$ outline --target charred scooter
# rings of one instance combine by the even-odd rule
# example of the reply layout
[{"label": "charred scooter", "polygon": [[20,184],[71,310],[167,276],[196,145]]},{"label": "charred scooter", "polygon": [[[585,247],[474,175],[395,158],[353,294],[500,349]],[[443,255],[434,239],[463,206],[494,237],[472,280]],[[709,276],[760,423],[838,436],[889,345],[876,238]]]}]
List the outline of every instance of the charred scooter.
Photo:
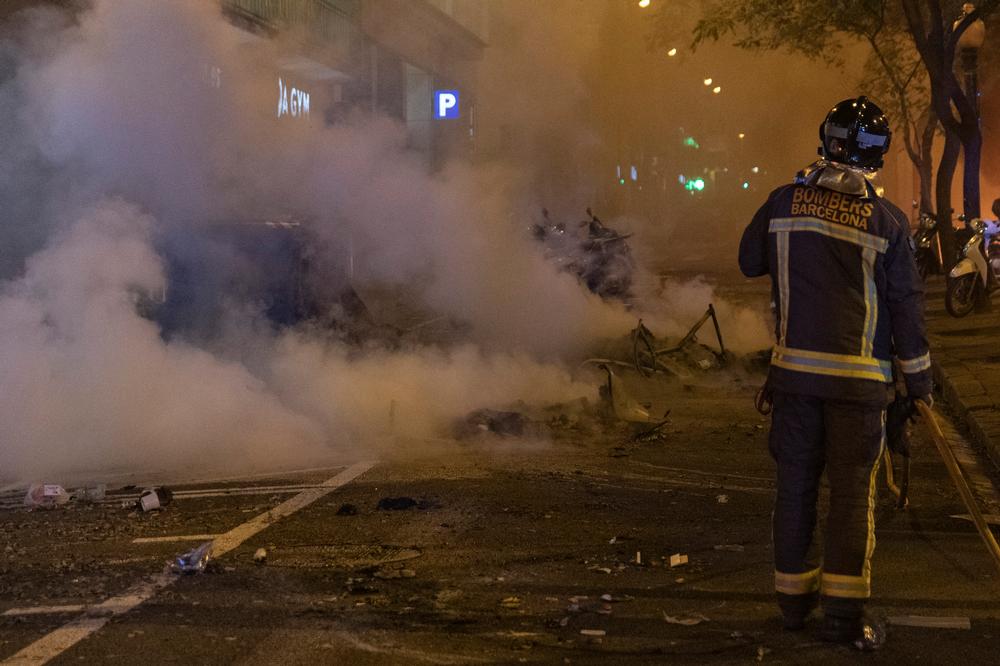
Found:
[{"label": "charred scooter", "polygon": [[533,225],[531,231],[534,238],[545,246],[545,257],[563,271],[573,274],[593,293],[607,300],[620,300],[627,303],[631,298],[632,279],[635,266],[627,240],[631,234],[621,234],[607,227],[587,208],[588,219],[583,221],[575,228],[562,223],[553,224],[546,209],[542,209],[543,223]]},{"label": "charred scooter", "polygon": [[975,218],[966,222],[967,229],[961,238],[967,239],[961,251],[961,259],[950,272],[945,299],[945,306],[950,315],[960,318],[972,312],[982,290],[988,293],[993,291],[997,284],[997,277],[1000,272],[1000,243],[996,240],[1000,227],[997,222]]},{"label": "charred scooter", "polygon": [[585,265],[580,277],[592,292],[606,299],[630,300],[633,274],[635,266],[627,240],[632,234],[621,234],[605,226],[589,207],[586,212],[591,219],[580,224],[587,227],[587,236],[582,248],[586,256]]}]

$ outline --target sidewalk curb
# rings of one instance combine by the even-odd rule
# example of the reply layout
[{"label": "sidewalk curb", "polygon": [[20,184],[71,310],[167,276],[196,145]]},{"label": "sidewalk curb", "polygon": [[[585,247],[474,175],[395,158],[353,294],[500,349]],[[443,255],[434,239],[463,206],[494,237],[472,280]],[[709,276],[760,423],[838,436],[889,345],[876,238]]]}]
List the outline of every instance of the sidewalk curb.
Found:
[{"label": "sidewalk curb", "polygon": [[[1000,468],[1000,412],[989,398],[986,388],[965,368],[964,364],[940,353],[932,364],[934,381],[940,389],[944,399],[968,427],[973,441],[984,449],[993,464]],[[994,436],[989,435],[992,429]]]}]

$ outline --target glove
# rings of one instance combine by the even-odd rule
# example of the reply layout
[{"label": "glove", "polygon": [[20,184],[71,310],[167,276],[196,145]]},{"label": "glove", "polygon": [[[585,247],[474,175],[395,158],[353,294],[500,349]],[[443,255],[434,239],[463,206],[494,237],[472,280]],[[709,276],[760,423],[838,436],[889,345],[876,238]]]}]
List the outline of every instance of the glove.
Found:
[{"label": "glove", "polygon": [[897,394],[886,410],[886,442],[890,451],[901,455],[909,458],[910,450],[909,423],[912,419],[916,411],[913,398]]}]

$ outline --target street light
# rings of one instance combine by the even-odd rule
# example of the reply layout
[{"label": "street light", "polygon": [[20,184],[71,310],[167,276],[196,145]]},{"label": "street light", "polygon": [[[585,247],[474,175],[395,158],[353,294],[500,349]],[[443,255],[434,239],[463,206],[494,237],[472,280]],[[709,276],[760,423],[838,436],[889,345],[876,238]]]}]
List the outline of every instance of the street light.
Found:
[{"label": "street light", "polygon": [[678,51],[677,48],[671,48],[667,53],[668,57],[672,57],[676,55]]},{"label": "street light", "polygon": [[705,86],[709,86],[712,84],[713,80],[712,78],[705,78],[703,82]]},{"label": "street light", "polygon": [[721,86],[717,86],[711,91],[715,94],[719,94],[721,91],[722,90]]},{"label": "street light", "polygon": [[638,5],[641,8],[646,8],[650,6],[650,4],[651,0],[639,0]]}]

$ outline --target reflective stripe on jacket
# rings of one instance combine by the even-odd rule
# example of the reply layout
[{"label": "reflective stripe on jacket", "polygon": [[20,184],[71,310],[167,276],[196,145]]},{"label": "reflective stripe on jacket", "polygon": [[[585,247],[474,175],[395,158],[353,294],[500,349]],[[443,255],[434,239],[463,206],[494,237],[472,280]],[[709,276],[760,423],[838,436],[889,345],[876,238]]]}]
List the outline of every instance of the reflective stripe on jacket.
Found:
[{"label": "reflective stripe on jacket", "polygon": [[886,383],[892,382],[892,359],[897,356],[911,395],[925,395],[931,390],[930,363],[923,316],[923,285],[916,267],[909,235],[909,225],[903,213],[889,202],[873,194],[862,197],[808,184],[790,184],[774,191],[746,229],[740,244],[740,268],[748,278],[770,274],[775,308],[777,342],[772,355],[771,384],[775,389],[820,397],[870,401],[884,400]]}]

